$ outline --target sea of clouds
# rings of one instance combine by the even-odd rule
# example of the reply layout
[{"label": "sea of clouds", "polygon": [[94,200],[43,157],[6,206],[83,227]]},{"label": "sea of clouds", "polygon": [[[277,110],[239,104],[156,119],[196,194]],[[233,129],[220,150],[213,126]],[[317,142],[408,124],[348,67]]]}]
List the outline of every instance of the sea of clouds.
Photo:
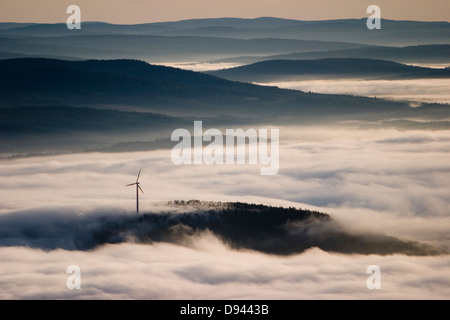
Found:
[{"label": "sea of clouds", "polygon": [[[260,176],[258,165],[174,165],[170,159],[170,150],[127,153],[88,153],[0,160],[0,216],[24,215],[27,224],[44,224],[49,211],[58,213],[63,221],[70,214],[85,215],[102,212],[135,214],[135,189],[124,185],[134,182],[137,172],[142,168],[141,185],[145,193],[141,197],[141,211],[159,211],[167,200],[240,201],[314,209],[327,213],[351,230],[383,233],[404,239],[424,242],[448,251],[450,247],[450,189],[447,184],[450,179],[450,136],[448,131],[399,131],[392,129],[322,128],[312,127],[280,127],[280,170],[276,176]],[[400,255],[347,255],[327,252],[314,248],[304,253],[287,256],[269,255],[249,250],[232,250],[214,235],[208,232],[193,236],[187,244],[163,243],[141,244],[130,242],[104,245],[91,250],[44,250],[19,245],[19,238],[10,246],[4,244],[0,249],[0,298],[140,298],[157,299],[252,298],[257,299],[346,298],[435,298],[448,299],[450,295],[450,255],[421,257]],[[381,266],[383,289],[374,291],[366,288],[366,267],[373,264]],[[81,267],[82,290],[68,290],[66,268],[74,264]],[[34,237],[31,227],[28,237]]]}]

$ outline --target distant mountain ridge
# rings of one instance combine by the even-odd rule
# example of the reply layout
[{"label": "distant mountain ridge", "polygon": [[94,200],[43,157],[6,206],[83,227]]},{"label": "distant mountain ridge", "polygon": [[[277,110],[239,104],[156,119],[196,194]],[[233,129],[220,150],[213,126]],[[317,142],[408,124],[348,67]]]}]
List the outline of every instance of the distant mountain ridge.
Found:
[{"label": "distant mountain ridge", "polygon": [[[3,57],[11,57],[15,54],[25,54],[40,57],[65,57],[87,59],[138,59],[150,62],[167,62],[206,61],[244,56],[264,56],[296,53],[333,52],[341,57],[354,57],[340,50],[354,50],[381,47],[394,49],[401,46],[434,45],[450,45],[450,22],[395,21],[382,19],[382,30],[371,31],[367,29],[365,18],[336,20],[304,21],[264,17],[253,19],[227,18],[201,19],[138,24],[134,25],[118,25],[101,22],[83,22],[81,30],[69,30],[64,23],[50,24],[32,24],[0,23],[0,45]],[[392,60],[389,56],[366,56],[358,57]],[[448,62],[448,55],[440,58],[444,62]],[[334,56],[314,56],[314,59]],[[421,59],[427,59],[422,54]]]},{"label": "distant mountain ridge", "polygon": [[442,69],[425,68],[421,67],[406,65],[384,60],[349,58],[329,58],[327,59],[305,60],[269,60],[239,67],[207,72],[209,74],[231,80],[254,82],[274,81],[291,78],[314,79],[326,79],[334,77],[345,78],[366,78],[375,79],[379,77],[384,79],[395,78],[450,78],[450,68]]},{"label": "distant mountain ridge", "polygon": [[387,60],[402,63],[448,63],[450,66],[450,45],[446,44],[437,44],[433,45],[423,45],[400,47],[377,47],[326,51],[320,52],[316,51],[308,52],[301,52],[285,54],[265,56],[243,56],[207,61],[210,63],[238,63],[247,64],[270,60],[296,60],[315,59],[348,58],[371,59]]},{"label": "distant mountain ridge", "polygon": [[21,36],[6,35],[0,29],[0,45],[2,52],[33,55],[37,57],[46,56],[64,56],[87,59],[138,59],[150,62],[185,61],[198,61],[225,58],[240,55],[269,55],[296,52],[321,51],[361,48],[369,46],[362,44],[345,42],[291,39],[271,37],[263,37],[252,39],[236,39],[214,34],[210,35],[176,35],[164,36],[157,34],[141,34],[113,33],[95,34],[77,33],[76,35],[54,36],[25,35]]},{"label": "distant mountain ridge", "polygon": [[101,22],[83,22],[83,28],[77,33],[71,32],[66,28],[64,23],[56,24],[10,24],[6,23],[0,24],[0,34],[12,36],[16,35],[51,36],[70,36],[82,34],[118,34],[141,35],[181,36],[220,36],[238,39],[248,39],[266,37],[293,39],[354,42],[381,45],[404,45],[432,43],[449,43],[448,34],[450,30],[450,23],[443,21],[432,22],[416,21],[403,21],[382,19],[382,29],[371,33],[366,27],[366,18],[354,19],[320,20],[312,21],[285,19],[270,17],[261,17],[256,19],[228,18],[196,19],[176,21],[148,23],[129,25],[119,25]]}]

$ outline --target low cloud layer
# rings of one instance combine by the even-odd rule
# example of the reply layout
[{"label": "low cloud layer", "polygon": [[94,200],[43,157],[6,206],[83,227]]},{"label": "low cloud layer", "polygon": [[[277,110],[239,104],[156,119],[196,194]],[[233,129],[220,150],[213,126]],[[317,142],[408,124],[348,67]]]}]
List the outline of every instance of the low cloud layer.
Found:
[{"label": "low cloud layer", "polygon": [[[22,247],[0,248],[2,267],[0,271],[0,299],[24,298],[29,299],[227,299],[448,299],[450,295],[450,260],[442,257],[410,257],[401,255],[383,256],[371,255],[367,256],[330,254],[315,248],[299,255],[284,257],[267,255],[251,252],[230,250],[213,236],[206,236],[196,241],[196,248],[161,243],[152,245],[126,244],[104,246],[93,252],[56,250],[46,253],[39,250]],[[65,272],[69,265],[78,265],[81,270],[81,290],[68,290],[65,284],[70,275]],[[366,284],[369,276],[366,272],[368,265],[378,265],[381,270],[381,290],[368,290]]]},{"label": "low cloud layer", "polygon": [[333,80],[315,80],[293,81],[280,81],[261,84],[283,88],[301,90],[303,91],[330,94],[347,94],[374,97],[397,100],[402,100],[415,102],[438,103],[450,103],[450,96],[449,92],[450,84],[450,79],[425,79],[403,80],[363,80],[359,79],[353,80],[331,79]]},{"label": "low cloud layer", "polygon": [[[222,69],[226,69],[240,66],[243,64],[237,63],[215,63],[201,62],[197,63],[193,62],[178,63],[180,62],[175,63],[171,62],[163,62],[161,63],[157,63],[158,65],[162,65],[177,68],[194,71],[200,72],[217,70]],[[154,64],[156,64],[151,61],[148,62]]]},{"label": "low cloud layer", "polygon": [[[238,201],[317,210],[327,213],[349,232],[386,234],[407,241],[417,241],[439,247],[448,251],[450,242],[450,189],[449,139],[447,131],[399,131],[391,129],[367,129],[305,127],[301,128],[283,127],[280,131],[280,170],[276,176],[260,176],[258,165],[195,165],[175,166],[170,160],[170,150],[114,154],[96,153],[0,160],[0,219],[6,219],[19,212],[29,225],[45,228],[44,221],[66,221],[76,230],[82,227],[83,218],[98,217],[106,212],[112,217],[135,215],[135,190],[124,185],[134,182],[137,173],[142,167],[141,185],[145,193],[141,198],[141,212],[161,212],[161,203],[170,200]],[[449,298],[450,271],[448,255],[433,257],[412,257],[404,255],[341,255],[314,249],[285,257],[250,251],[250,247],[233,250],[218,236],[203,231],[200,236],[187,244],[160,242],[145,245],[129,242],[101,246],[88,252],[57,249],[49,252],[23,247],[19,237],[9,244],[14,247],[1,247],[0,294],[1,298],[183,298],[387,298]],[[82,291],[70,291],[65,286],[67,265],[80,264],[83,280]],[[379,264],[382,271],[382,291],[370,291],[365,287],[367,265]],[[59,232],[56,227],[48,232]]]},{"label": "low cloud layer", "polygon": [[68,209],[68,211],[91,212],[104,209],[110,211],[121,210],[132,212],[135,208],[135,190],[124,185],[134,182],[137,173],[142,167],[141,186],[145,193],[141,197],[141,212],[152,210],[156,203],[172,200],[236,201],[308,208],[331,214],[335,218],[345,221],[347,227],[354,225],[369,231],[383,232],[412,240],[445,242],[448,250],[450,224],[448,216],[450,209],[450,191],[447,184],[450,179],[450,165],[448,161],[450,151],[447,131],[400,131],[386,129],[360,130],[342,128],[328,129],[317,127],[291,128],[280,128],[280,170],[276,176],[260,176],[259,165],[174,165],[170,159],[170,150],[113,154],[97,153],[25,158],[21,159],[0,161],[0,214],[31,209]]}]

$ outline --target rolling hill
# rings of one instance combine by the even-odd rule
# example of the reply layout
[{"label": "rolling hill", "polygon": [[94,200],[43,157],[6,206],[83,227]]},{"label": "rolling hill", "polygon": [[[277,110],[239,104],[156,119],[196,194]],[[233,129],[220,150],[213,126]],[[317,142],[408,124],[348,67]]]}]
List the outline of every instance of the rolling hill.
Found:
[{"label": "rolling hill", "polygon": [[208,72],[209,74],[230,80],[252,82],[261,82],[291,79],[318,79],[341,78],[355,78],[374,79],[381,78],[385,79],[394,78],[450,78],[450,68],[442,69],[425,68],[401,64],[389,61],[379,60],[365,59],[345,58],[341,59],[335,59],[299,60],[269,60],[239,67]]},{"label": "rolling hill", "polygon": [[149,244],[161,242],[180,244],[186,244],[190,237],[199,236],[206,232],[213,234],[231,248],[238,250],[243,249],[278,255],[298,254],[312,247],[318,247],[325,251],[349,254],[379,254],[384,255],[396,253],[421,256],[442,254],[444,251],[431,245],[412,241],[407,241],[377,233],[357,233],[349,231],[326,214],[314,211],[293,208],[273,207],[255,204],[241,203],[202,202],[197,200],[168,202],[165,212],[146,212],[141,215],[119,214],[106,214],[100,215],[95,213],[63,215],[52,212],[38,213],[47,223],[36,225],[35,218],[30,219],[27,211],[0,216],[0,246],[24,246],[46,250],[64,249],[69,250],[91,250],[107,244],[120,243],[131,241],[143,244]]},{"label": "rolling hill", "polygon": [[[420,108],[410,108],[407,103],[353,96],[318,94],[231,81],[202,73],[155,65],[135,60],[102,60],[70,61],[50,59],[25,58],[0,61],[0,153],[26,153],[79,151],[90,149],[104,151],[120,149],[134,150],[161,147],[161,143],[154,143],[157,139],[169,137],[173,129],[192,126],[194,120],[203,119],[210,126],[238,125],[242,127],[257,124],[297,124],[332,123],[341,120],[363,120],[376,121],[396,118],[418,118],[437,119],[448,118],[450,111],[445,105],[424,105]],[[150,143],[127,143],[145,141]],[[103,148],[116,145],[113,149]]]},{"label": "rolling hill", "polygon": [[332,114],[339,115],[380,112],[396,112],[409,110],[406,104],[359,97],[315,94],[255,85],[225,80],[211,75],[168,67],[151,65],[141,61],[125,60],[104,60],[70,61],[47,59],[26,59],[0,60],[0,99],[2,107],[67,105],[80,106],[108,106],[112,108],[119,106],[139,106],[142,110],[163,113],[194,116],[199,115],[227,115],[237,117],[246,116],[281,116],[285,113],[291,115]]},{"label": "rolling hill", "polygon": [[338,58],[348,58],[371,59],[387,60],[402,63],[448,63],[450,66],[450,45],[446,44],[438,45],[423,45],[400,47],[377,47],[353,49],[335,50],[319,52],[320,51],[302,52],[265,56],[243,56],[207,61],[210,63],[231,63],[248,64],[270,60],[294,60],[315,59]]}]

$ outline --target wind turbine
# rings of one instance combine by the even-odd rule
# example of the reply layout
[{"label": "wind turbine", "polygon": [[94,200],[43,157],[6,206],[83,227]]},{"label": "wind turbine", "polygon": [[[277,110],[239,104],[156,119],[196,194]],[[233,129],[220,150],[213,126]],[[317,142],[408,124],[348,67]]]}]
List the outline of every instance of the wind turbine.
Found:
[{"label": "wind turbine", "polygon": [[140,186],[139,178],[141,171],[141,169],[140,169],[135,183],[132,183],[125,186],[129,186],[136,185],[136,212],[139,213],[139,190],[143,193],[144,193],[141,187]]}]

